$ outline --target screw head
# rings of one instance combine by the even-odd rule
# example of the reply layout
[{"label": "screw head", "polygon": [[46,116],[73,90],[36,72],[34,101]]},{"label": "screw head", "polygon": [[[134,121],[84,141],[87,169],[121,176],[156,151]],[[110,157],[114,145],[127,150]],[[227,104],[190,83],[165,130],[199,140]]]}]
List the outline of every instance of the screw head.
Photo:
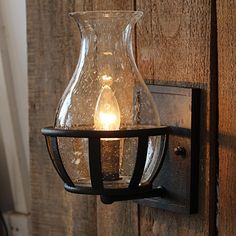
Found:
[{"label": "screw head", "polygon": [[180,156],[185,156],[186,154],[186,149],[185,148],[181,146],[178,146],[174,148],[174,151],[175,155]]}]

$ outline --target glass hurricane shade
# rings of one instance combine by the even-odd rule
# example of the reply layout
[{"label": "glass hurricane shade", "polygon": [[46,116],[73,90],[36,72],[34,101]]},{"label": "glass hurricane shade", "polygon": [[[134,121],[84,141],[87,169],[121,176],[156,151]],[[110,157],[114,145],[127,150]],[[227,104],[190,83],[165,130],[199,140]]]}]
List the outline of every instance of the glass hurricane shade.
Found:
[{"label": "glass hurricane shade", "polygon": [[[159,127],[160,123],[158,113],[150,93],[143,80],[137,68],[133,54],[132,43],[132,30],[135,24],[142,16],[142,12],[138,11],[102,11],[100,12],[76,12],[70,14],[78,25],[81,36],[81,49],[79,59],[74,73],[60,101],[56,112],[54,127],[58,129],[75,130],[127,130]],[[103,138],[101,141],[101,162],[104,188],[116,188],[127,187],[132,176],[136,158],[138,142],[138,138]],[[58,140],[58,146],[63,163],[70,177],[75,185],[90,187],[91,185],[88,156],[88,139],[84,138],[59,137]],[[160,137],[153,136],[149,138],[147,157],[141,183],[141,185],[148,184],[152,176],[158,161],[158,157],[160,149]]]}]

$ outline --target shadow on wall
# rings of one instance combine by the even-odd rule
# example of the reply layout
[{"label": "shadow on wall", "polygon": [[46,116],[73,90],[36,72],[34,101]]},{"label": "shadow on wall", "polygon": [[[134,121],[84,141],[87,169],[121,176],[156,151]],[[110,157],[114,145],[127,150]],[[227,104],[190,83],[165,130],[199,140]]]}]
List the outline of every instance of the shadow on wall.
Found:
[{"label": "shadow on wall", "polygon": [[1,125],[0,128],[0,190],[1,188],[0,195],[0,212],[2,212],[14,210],[14,208],[12,196],[10,183],[9,174],[7,166],[6,157],[3,142],[3,136],[1,128]]}]

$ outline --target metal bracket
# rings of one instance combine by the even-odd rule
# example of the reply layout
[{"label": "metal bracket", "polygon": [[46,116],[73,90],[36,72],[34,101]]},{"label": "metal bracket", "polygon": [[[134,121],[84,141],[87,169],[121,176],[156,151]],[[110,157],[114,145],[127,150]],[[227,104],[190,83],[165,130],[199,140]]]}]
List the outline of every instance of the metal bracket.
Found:
[{"label": "metal bracket", "polygon": [[172,132],[169,137],[169,144],[166,157],[161,170],[154,182],[153,187],[162,186],[166,189],[166,193],[164,197],[147,198],[136,201],[139,203],[151,207],[164,209],[170,211],[182,213],[196,213],[198,206],[198,179],[199,141],[200,119],[200,89],[194,88],[186,88],[152,85],[148,85],[149,88],[153,96],[160,115],[161,125],[166,125],[171,127]]}]

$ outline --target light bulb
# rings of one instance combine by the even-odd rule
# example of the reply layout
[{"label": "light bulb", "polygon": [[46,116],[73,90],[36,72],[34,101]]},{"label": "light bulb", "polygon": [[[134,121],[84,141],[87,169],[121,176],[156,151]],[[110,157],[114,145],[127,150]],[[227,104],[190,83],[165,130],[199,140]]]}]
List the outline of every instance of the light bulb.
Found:
[{"label": "light bulb", "polygon": [[[102,130],[106,131],[113,130],[118,130],[120,126],[120,111],[118,103],[113,91],[110,86],[106,84],[107,85],[103,86],[97,101],[95,109],[94,118],[94,128],[97,130]],[[114,138],[105,138],[101,140],[101,158],[102,168],[103,180],[108,181],[119,180],[120,158],[120,139]],[[110,81],[113,79],[109,76],[103,75],[104,80]]]},{"label": "light bulb", "polygon": [[120,111],[118,103],[113,91],[112,90],[109,85],[105,85],[102,89],[98,98],[95,109],[94,118],[94,128],[97,130],[118,130],[120,126]]}]

